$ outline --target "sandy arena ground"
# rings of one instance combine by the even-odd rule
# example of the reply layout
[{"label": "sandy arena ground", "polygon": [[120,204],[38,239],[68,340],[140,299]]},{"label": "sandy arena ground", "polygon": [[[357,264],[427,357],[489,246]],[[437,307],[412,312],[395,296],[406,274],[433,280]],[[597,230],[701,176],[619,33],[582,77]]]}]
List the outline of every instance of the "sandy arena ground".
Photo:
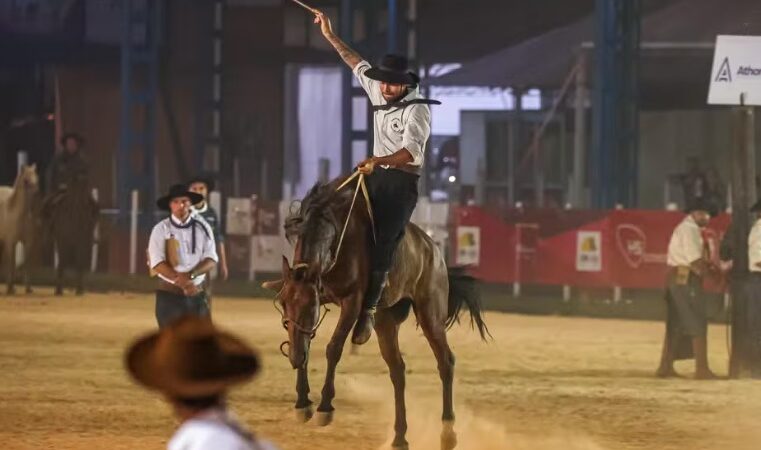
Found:
[{"label": "sandy arena ground", "polygon": [[[535,317],[486,313],[495,341],[484,345],[468,327],[460,326],[450,331],[450,341],[458,359],[455,392],[460,450],[527,449],[537,450],[562,449],[761,449],[761,383],[747,380],[709,382],[655,379],[651,376],[658,359],[663,327],[661,323],[550,317]],[[122,357],[125,346],[134,336],[154,328],[153,299],[144,295],[94,295],[56,299],[46,290],[32,297],[0,298],[0,449],[161,449],[176,426],[163,400],[133,385],[123,370]],[[374,340],[355,354],[347,354],[339,367],[335,422],[328,428],[295,424],[292,414],[295,376],[286,359],[279,355],[278,346],[286,335],[270,302],[216,298],[214,306],[217,323],[246,337],[263,355],[265,370],[254,382],[233,393],[231,404],[246,424],[262,436],[273,440],[283,449],[388,449],[392,420],[391,386]],[[423,336],[410,322],[403,328],[402,343],[408,369],[407,390],[410,444],[413,449],[438,449],[440,390],[434,360]],[[337,314],[333,311],[315,341],[310,380],[313,393],[319,394],[325,366],[323,351]],[[716,372],[724,373],[726,357],[725,327],[710,328],[711,361]],[[681,362],[677,370],[690,375],[692,366]]]}]

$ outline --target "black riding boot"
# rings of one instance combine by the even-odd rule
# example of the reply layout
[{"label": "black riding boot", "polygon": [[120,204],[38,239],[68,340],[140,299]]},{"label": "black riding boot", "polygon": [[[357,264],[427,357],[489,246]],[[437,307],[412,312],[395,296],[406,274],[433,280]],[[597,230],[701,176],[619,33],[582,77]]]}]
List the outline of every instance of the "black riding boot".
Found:
[{"label": "black riding boot", "polygon": [[371,336],[374,325],[374,316],[376,308],[381,296],[383,288],[387,278],[387,272],[379,271],[372,271],[369,276],[368,285],[365,295],[362,310],[353,331],[352,338],[352,344],[361,345],[367,342]]}]

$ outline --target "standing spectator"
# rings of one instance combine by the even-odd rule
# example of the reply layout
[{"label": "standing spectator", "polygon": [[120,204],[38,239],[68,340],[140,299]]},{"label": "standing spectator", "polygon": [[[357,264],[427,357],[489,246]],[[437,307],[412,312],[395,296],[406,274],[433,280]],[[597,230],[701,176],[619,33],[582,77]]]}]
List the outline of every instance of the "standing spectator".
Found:
[{"label": "standing spectator", "polygon": [[709,369],[707,354],[707,330],[706,301],[702,286],[703,278],[710,268],[710,260],[707,254],[701,230],[709,224],[712,210],[710,206],[704,203],[694,203],[684,220],[676,227],[669,242],[667,259],[668,273],[666,294],[667,308],[666,330],[660,366],[655,374],[659,377],[670,377],[677,376],[673,366],[674,359],[687,359],[695,357],[695,379],[716,379],[716,375]]},{"label": "standing spectator", "polygon": [[200,194],[203,198],[200,202],[193,205],[192,209],[202,217],[212,229],[219,259],[219,272],[220,278],[224,281],[228,279],[228,270],[226,254],[224,243],[224,235],[221,221],[219,215],[209,203],[208,200],[209,193],[214,190],[214,182],[210,177],[198,176],[188,181],[188,191]]},{"label": "standing spectator", "polygon": [[184,185],[173,185],[168,194],[157,201],[158,208],[170,212],[170,216],[156,224],[151,233],[148,246],[149,268],[158,274],[159,284],[156,293],[156,317],[160,328],[166,326],[174,320],[189,314],[201,316],[210,316],[210,310],[204,286],[204,282],[209,273],[215,266],[218,260],[212,233],[207,223],[192,216],[190,210],[191,204],[200,202],[203,196],[188,191]]},{"label": "standing spectator", "polygon": [[232,386],[247,382],[260,370],[260,361],[255,352],[238,337],[216,329],[208,318],[186,316],[171,325],[138,340],[128,349],[125,360],[128,372],[139,383],[162,394],[171,405],[175,416],[180,420],[181,424],[168,444],[168,450],[277,450],[273,445],[256,438],[238,423],[228,408],[226,398],[227,392]]},{"label": "standing spectator", "polygon": [[748,269],[750,273],[745,286],[745,304],[747,321],[746,321],[748,341],[746,344],[750,361],[751,371],[754,378],[761,378],[761,199],[752,206],[751,211],[755,220],[748,237]]}]

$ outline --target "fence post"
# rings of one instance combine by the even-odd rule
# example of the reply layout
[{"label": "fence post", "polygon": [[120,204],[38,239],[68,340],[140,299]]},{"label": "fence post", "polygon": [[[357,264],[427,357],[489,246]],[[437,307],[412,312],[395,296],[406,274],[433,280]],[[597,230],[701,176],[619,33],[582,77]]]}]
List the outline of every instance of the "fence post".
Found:
[{"label": "fence post", "polygon": [[[91,272],[95,272],[97,269],[98,258],[99,240],[100,239],[99,226],[100,216],[98,216],[93,233],[93,241],[91,253],[91,266],[90,268]],[[92,188],[92,197],[95,201],[97,203],[99,199],[99,194],[97,188]]]},{"label": "fence post", "polygon": [[136,189],[131,192],[131,202],[130,225],[130,236],[129,259],[129,274],[134,275],[137,271],[137,235],[139,194],[139,193]]},{"label": "fence post", "polygon": [[[25,263],[26,254],[26,250],[25,245],[21,242],[17,242],[13,249],[15,253],[15,259],[17,268],[18,267]],[[28,154],[25,150],[20,150],[17,154],[17,175],[21,172],[22,167],[28,164]]]},{"label": "fence post", "polygon": [[28,164],[28,154],[27,152],[23,150],[19,150],[17,153],[17,174],[21,172],[21,168],[24,166]]}]

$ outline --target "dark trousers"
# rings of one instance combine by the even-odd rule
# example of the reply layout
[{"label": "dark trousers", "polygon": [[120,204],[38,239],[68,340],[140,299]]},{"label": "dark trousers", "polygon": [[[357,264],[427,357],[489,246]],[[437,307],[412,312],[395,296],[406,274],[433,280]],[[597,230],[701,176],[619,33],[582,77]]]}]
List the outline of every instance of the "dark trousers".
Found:
[{"label": "dark trousers", "polygon": [[393,259],[394,251],[404,235],[405,229],[417,204],[418,194],[417,190],[418,176],[401,170],[377,168],[366,180],[372,206],[375,223],[376,242],[371,251],[371,271],[385,272],[390,269]]},{"label": "dark trousers", "polygon": [[159,327],[162,328],[168,325],[172,322],[186,315],[192,315],[204,317],[209,316],[210,314],[206,293],[202,292],[194,296],[190,297],[161,290],[156,290],[156,317]]}]

